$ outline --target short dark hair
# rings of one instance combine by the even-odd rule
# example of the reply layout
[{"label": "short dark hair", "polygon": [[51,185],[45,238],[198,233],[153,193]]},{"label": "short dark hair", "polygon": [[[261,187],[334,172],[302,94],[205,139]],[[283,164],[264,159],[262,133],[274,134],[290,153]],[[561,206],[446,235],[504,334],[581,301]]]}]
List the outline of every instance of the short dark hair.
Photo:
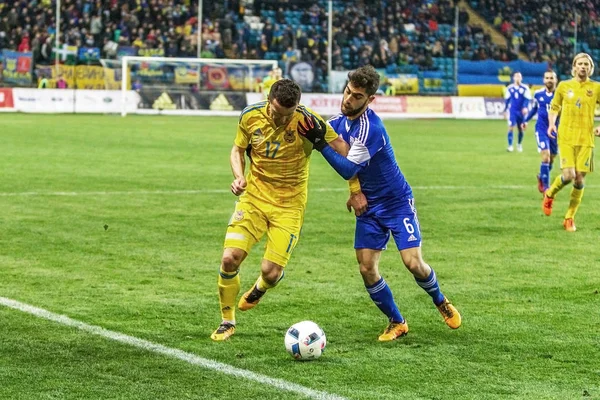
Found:
[{"label": "short dark hair", "polygon": [[348,81],[354,86],[364,89],[369,96],[371,96],[375,94],[379,88],[380,82],[380,76],[379,74],[372,65],[366,65],[348,73]]},{"label": "short dark hair", "polygon": [[300,87],[297,83],[290,79],[280,79],[273,84],[269,92],[269,101],[277,100],[278,103],[283,107],[290,108],[295,106],[299,104],[301,96],[301,91]]}]

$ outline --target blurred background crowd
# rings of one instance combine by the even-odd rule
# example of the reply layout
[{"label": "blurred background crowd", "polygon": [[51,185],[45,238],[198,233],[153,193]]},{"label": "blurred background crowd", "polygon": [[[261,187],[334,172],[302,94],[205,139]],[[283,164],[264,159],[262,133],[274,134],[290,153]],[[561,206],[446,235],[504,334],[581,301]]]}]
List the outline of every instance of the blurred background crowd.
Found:
[{"label": "blurred background crowd", "polygon": [[[455,6],[459,6],[458,58],[466,60],[510,60],[546,61],[561,74],[568,74],[576,35],[579,50],[588,51],[596,58],[600,58],[597,50],[600,27],[596,12],[600,5],[600,0],[472,0],[464,3],[451,0],[368,0],[370,1],[334,2],[332,57],[332,70],[348,70],[368,63],[392,73],[412,73],[418,71],[433,71],[446,68],[455,54]],[[290,61],[307,61],[314,64],[318,82],[327,75],[327,0],[236,0],[204,1],[202,5],[202,27],[200,52],[198,46],[198,0],[61,0],[60,45],[100,49],[100,58],[116,58],[120,47],[155,50],[168,57],[192,57],[278,60],[283,68]],[[55,0],[0,0],[0,49],[33,53],[34,64],[52,64],[57,30]]]}]

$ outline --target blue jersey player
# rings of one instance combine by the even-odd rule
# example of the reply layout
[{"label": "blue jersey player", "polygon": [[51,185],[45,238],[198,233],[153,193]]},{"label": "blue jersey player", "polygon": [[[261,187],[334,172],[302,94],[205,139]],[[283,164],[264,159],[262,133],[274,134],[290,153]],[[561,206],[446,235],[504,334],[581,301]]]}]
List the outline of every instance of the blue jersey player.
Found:
[{"label": "blue jersey player", "polygon": [[351,146],[347,157],[337,154],[324,140],[325,127],[319,125],[318,121],[306,119],[306,127],[299,127],[299,133],[314,143],[314,148],[320,151],[329,164],[346,180],[358,176],[362,192],[351,196],[348,204],[356,210],[355,248],[361,274],[367,291],[373,301],[388,318],[389,324],[379,337],[379,341],[391,341],[408,333],[408,326],[395,303],[391,290],[379,272],[378,267],[381,251],[385,249],[392,234],[404,265],[413,274],[417,284],[429,294],[449,327],[455,329],[461,326],[461,317],[458,311],[441,292],[434,270],[423,260],[421,249],[421,234],[412,191],[396,161],[390,139],[380,118],[369,107],[379,86],[379,75],[372,66],[364,66],[348,74],[348,83],[344,91],[340,114],[329,120],[329,124]]},{"label": "blue jersey player", "polygon": [[529,102],[531,99],[531,91],[527,85],[522,84],[522,74],[516,71],[513,75],[513,84],[509,85],[505,92],[505,118],[507,119],[509,128],[508,131],[508,146],[507,151],[511,152],[514,150],[513,143],[513,130],[516,125],[518,131],[518,136],[517,151],[522,152],[523,128],[524,119],[527,114]]},{"label": "blue jersey player", "polygon": [[544,72],[544,88],[536,91],[533,97],[533,106],[525,120],[526,124],[537,112],[538,118],[535,127],[535,131],[538,148],[541,155],[541,160],[540,171],[538,177],[538,189],[542,194],[549,188],[550,174],[554,159],[558,152],[557,141],[556,137],[549,137],[547,133],[549,125],[548,114],[557,84],[557,78],[556,73],[552,71]]}]

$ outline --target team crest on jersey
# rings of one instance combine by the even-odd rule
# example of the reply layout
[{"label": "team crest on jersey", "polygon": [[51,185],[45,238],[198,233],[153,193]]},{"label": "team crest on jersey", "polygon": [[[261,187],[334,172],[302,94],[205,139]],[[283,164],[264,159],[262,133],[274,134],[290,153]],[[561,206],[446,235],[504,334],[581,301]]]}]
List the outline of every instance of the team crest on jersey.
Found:
[{"label": "team crest on jersey", "polygon": [[264,135],[261,129],[259,128],[257,128],[254,133],[253,136],[258,137],[260,137]]},{"label": "team crest on jersey", "polygon": [[574,94],[573,90],[569,90],[567,93],[567,97],[570,98],[571,98],[575,95]]},{"label": "team crest on jersey", "polygon": [[289,143],[293,143],[295,140],[295,131],[291,130],[287,130],[284,135],[284,140]]},{"label": "team crest on jersey", "polygon": [[244,212],[241,210],[237,211],[236,211],[233,216],[234,220],[239,221],[243,220],[244,216]]},{"label": "team crest on jersey", "polygon": [[593,95],[593,91],[591,89],[587,89],[586,91],[586,95],[589,97],[592,97]]}]

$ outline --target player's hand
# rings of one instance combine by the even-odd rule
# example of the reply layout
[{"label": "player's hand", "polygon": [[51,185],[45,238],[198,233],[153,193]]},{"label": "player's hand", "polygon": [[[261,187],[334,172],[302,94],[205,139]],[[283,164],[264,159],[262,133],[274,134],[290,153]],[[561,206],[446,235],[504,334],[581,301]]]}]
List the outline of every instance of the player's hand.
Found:
[{"label": "player's hand", "polygon": [[304,137],[312,143],[314,148],[318,151],[322,151],[326,144],[327,144],[325,140],[326,126],[324,122],[317,118],[311,115],[312,116],[306,116],[303,121],[298,122],[298,133]]},{"label": "player's hand", "polygon": [[504,119],[507,120],[508,120],[508,112],[505,111],[503,114]]},{"label": "player's hand", "polygon": [[594,132],[595,136],[599,136],[600,138],[600,125],[598,128],[597,126],[594,130]]},{"label": "player's hand", "polygon": [[521,124],[521,129],[524,130],[526,129],[528,124],[526,123],[528,122],[525,122]]},{"label": "player's hand", "polygon": [[557,130],[555,125],[550,125],[547,131],[548,136],[554,139],[555,137],[556,139],[556,134]]},{"label": "player's hand", "polygon": [[244,177],[240,177],[242,178],[237,178],[232,182],[231,186],[231,190],[234,195],[238,196],[242,194],[245,190],[247,185],[247,183]]},{"label": "player's hand", "polygon": [[522,114],[523,116],[527,116],[528,112],[529,112],[528,108],[522,108]]},{"label": "player's hand", "polygon": [[346,204],[349,212],[351,212],[354,208],[355,216],[359,216],[365,212],[366,212],[368,206],[366,196],[362,192],[359,192],[351,194]]}]

